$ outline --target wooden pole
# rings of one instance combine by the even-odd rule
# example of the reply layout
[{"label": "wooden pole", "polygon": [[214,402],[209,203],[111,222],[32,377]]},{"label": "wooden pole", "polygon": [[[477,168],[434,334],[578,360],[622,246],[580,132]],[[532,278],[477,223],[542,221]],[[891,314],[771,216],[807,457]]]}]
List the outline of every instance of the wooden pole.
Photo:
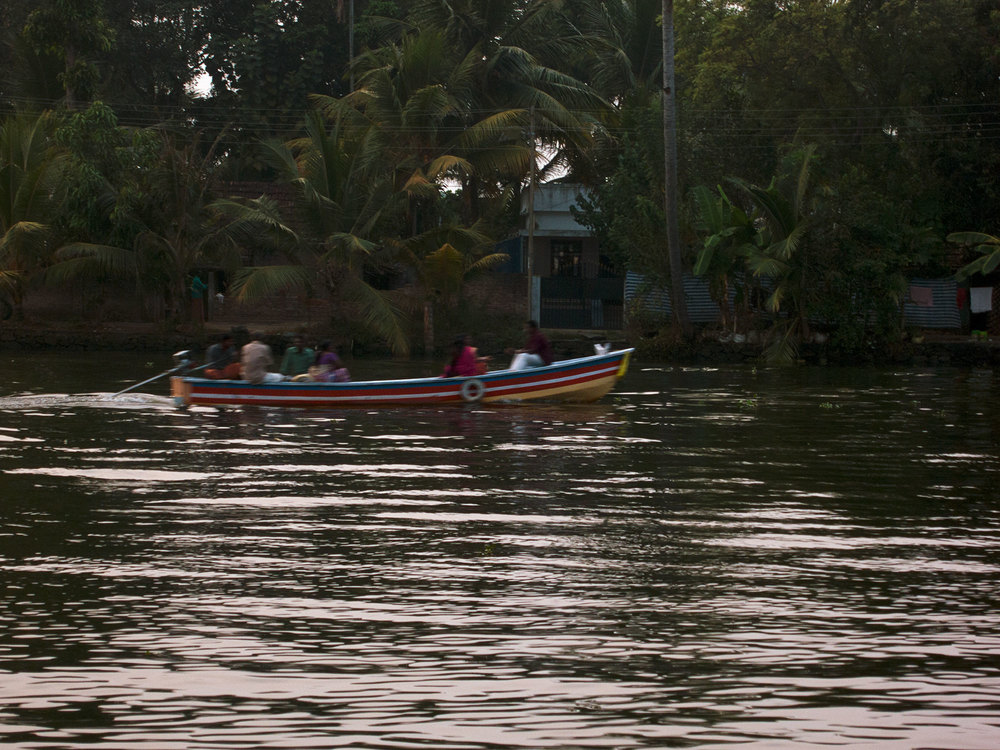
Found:
[{"label": "wooden pole", "polygon": [[354,0],[349,0],[349,68],[350,72],[349,81],[349,89],[352,94],[354,90],[354,75],[353,70],[354,48]]}]

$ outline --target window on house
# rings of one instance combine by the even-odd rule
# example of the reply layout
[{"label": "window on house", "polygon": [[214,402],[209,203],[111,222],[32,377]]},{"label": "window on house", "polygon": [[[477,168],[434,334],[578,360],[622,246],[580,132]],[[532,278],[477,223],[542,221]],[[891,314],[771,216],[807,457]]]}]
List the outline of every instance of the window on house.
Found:
[{"label": "window on house", "polygon": [[580,277],[582,273],[582,241],[576,240],[552,240],[551,245],[552,269],[552,276],[569,277]]}]

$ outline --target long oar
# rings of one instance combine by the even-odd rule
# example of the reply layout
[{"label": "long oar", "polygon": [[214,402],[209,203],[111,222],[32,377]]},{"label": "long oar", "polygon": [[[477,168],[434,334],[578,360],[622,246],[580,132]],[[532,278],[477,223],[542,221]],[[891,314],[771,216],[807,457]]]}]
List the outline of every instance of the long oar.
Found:
[{"label": "long oar", "polygon": [[[191,361],[187,358],[190,353],[187,349],[174,354],[173,357],[178,364],[174,367],[164,372],[143,381],[134,384],[112,395],[111,398],[113,398],[147,384],[182,370],[188,369]],[[189,369],[191,373],[209,366],[210,362],[203,365]]]}]

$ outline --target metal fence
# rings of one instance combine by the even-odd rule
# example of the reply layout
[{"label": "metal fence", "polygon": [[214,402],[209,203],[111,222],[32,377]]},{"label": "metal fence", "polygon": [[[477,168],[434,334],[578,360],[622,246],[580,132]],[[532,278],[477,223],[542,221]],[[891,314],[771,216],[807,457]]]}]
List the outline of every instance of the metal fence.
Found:
[{"label": "metal fence", "polygon": [[620,330],[624,325],[624,280],[620,278],[592,278],[542,277],[540,281],[540,304],[539,325],[548,328],[592,329],[605,329]]}]

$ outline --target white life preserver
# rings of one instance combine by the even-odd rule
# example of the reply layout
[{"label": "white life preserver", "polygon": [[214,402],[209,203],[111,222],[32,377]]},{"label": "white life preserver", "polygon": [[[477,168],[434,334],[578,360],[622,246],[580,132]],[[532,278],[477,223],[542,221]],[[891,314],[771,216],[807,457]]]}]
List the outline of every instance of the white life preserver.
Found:
[{"label": "white life preserver", "polygon": [[466,402],[474,402],[478,401],[483,397],[485,390],[483,382],[477,378],[471,378],[462,383],[460,390],[461,398]]}]

